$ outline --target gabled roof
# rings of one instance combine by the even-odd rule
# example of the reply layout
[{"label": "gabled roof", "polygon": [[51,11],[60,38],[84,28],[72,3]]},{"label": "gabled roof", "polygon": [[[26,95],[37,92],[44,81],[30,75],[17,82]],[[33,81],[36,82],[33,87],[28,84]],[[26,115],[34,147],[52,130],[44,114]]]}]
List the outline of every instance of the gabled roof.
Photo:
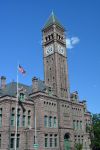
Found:
[{"label": "gabled roof", "polygon": [[[16,96],[17,90],[17,83],[15,82],[11,82],[9,83],[8,83],[4,89],[0,89],[0,97],[8,95],[11,96]],[[32,93],[32,85],[29,86],[21,83],[18,83],[18,86],[21,90],[21,88],[25,89],[25,93],[28,95]],[[39,90],[38,88],[39,91],[44,91],[45,89],[45,85],[43,81],[39,80],[38,81],[38,86]]]},{"label": "gabled roof", "polygon": [[64,28],[61,23],[60,23],[56,17],[53,12],[52,12],[48,20],[44,26],[43,29],[45,29],[50,26],[54,24],[55,24],[64,29]]}]

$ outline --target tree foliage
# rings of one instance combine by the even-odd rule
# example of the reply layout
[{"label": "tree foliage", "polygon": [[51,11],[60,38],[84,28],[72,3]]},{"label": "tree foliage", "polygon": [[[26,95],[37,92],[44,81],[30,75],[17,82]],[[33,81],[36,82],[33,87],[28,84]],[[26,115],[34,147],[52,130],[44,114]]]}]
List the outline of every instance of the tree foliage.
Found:
[{"label": "tree foliage", "polygon": [[76,143],[75,146],[75,150],[82,150],[82,146],[83,148],[82,144],[78,143]]},{"label": "tree foliage", "polygon": [[92,119],[92,123],[91,127],[87,127],[87,129],[90,135],[91,142],[91,146],[93,150],[100,150],[100,114],[93,114]]}]

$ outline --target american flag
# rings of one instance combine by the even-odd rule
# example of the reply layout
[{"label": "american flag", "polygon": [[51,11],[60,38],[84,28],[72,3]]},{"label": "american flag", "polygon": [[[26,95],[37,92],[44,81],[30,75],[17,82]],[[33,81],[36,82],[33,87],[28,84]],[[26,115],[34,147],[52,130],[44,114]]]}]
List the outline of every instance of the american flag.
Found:
[{"label": "american flag", "polygon": [[22,66],[20,64],[18,67],[19,72],[23,74],[26,74],[26,72]]}]

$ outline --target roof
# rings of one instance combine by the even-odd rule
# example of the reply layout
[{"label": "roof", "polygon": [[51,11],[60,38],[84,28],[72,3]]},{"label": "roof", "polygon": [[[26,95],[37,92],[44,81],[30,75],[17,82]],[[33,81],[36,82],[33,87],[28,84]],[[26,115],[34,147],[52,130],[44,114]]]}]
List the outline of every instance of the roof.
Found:
[{"label": "roof", "polygon": [[[16,96],[17,90],[17,82],[11,82],[9,83],[8,83],[4,89],[0,89],[0,97],[3,96],[7,95],[12,96]],[[24,89],[26,94],[28,95],[32,93],[32,85],[29,86],[21,83],[18,83],[18,87],[21,89],[22,87]],[[45,89],[45,85],[43,81],[39,80],[38,81],[38,90],[40,91],[44,91]]]},{"label": "roof", "polygon": [[64,28],[61,23],[60,23],[56,17],[53,12],[52,12],[48,20],[44,26],[43,29],[45,29],[50,26],[54,24],[55,24],[64,29]]}]

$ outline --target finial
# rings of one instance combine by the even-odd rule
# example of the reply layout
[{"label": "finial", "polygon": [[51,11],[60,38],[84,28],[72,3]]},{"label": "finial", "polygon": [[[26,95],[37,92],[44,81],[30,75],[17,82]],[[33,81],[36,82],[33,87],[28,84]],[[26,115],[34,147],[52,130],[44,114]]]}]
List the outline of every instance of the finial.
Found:
[{"label": "finial", "polygon": [[55,19],[53,9],[51,14],[53,19],[53,22],[55,22]]},{"label": "finial", "polygon": [[54,16],[54,13],[52,9],[52,14],[51,12],[52,16]]}]

